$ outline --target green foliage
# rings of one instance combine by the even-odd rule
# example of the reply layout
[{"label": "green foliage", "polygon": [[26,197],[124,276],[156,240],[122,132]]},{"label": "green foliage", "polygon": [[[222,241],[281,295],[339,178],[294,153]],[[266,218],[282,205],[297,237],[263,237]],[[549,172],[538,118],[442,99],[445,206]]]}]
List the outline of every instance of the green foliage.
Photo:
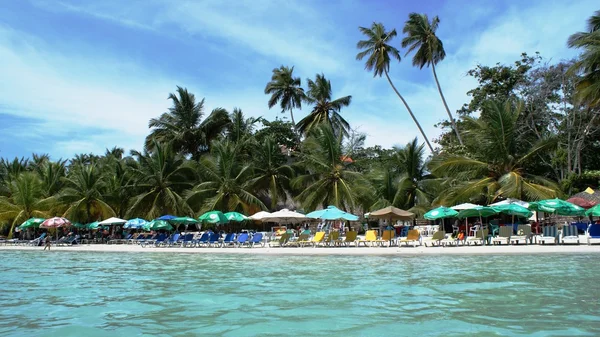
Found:
[{"label": "green foliage", "polygon": [[296,124],[293,113],[293,109],[300,109],[302,106],[302,102],[305,98],[304,90],[301,86],[301,81],[300,77],[294,77],[293,72],[295,67],[287,67],[282,65],[278,68],[273,69],[272,74],[271,81],[267,83],[264,92],[271,96],[268,102],[268,107],[271,108],[279,103],[282,114],[287,110],[290,114],[292,125]]},{"label": "green foliage", "polygon": [[256,141],[260,143],[264,142],[266,138],[272,137],[277,145],[282,145],[289,149],[295,148],[300,142],[298,135],[293,130],[294,125],[292,123],[283,121],[277,119],[273,121],[268,121],[262,118],[261,122],[264,127],[256,132],[255,137]]}]

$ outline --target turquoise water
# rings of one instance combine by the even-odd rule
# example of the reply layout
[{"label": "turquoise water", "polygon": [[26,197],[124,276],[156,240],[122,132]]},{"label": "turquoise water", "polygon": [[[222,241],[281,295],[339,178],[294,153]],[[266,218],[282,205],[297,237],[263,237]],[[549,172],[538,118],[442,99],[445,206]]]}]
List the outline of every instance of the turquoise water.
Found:
[{"label": "turquoise water", "polygon": [[600,266],[597,255],[365,257],[323,256],[319,257],[142,253],[1,252],[0,336],[135,336],[148,335],[171,336],[415,336],[526,336],[600,336]]}]

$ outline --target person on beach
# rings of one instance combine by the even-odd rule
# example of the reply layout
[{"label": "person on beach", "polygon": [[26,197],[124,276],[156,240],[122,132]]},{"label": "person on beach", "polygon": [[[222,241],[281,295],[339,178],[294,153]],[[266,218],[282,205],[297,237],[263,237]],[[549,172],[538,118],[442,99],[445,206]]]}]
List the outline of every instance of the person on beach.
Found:
[{"label": "person on beach", "polygon": [[45,251],[47,247],[48,250],[50,250],[51,244],[51,240],[49,235],[48,234],[45,238],[45,246],[43,250]]}]

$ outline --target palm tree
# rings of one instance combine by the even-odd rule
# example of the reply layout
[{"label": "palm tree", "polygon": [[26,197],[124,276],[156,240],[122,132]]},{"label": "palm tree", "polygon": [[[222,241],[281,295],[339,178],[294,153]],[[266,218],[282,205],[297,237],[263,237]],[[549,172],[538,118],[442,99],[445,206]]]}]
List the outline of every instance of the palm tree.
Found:
[{"label": "palm tree", "polygon": [[463,145],[462,139],[454,119],[449,109],[440,85],[435,68],[436,64],[445,58],[445,52],[442,41],[435,35],[440,21],[437,15],[430,21],[426,14],[409,13],[409,18],[406,22],[402,32],[408,35],[402,39],[402,48],[409,47],[406,55],[416,50],[412,60],[413,66],[417,66],[421,69],[426,65],[431,67],[439,93],[447,113],[460,145]]},{"label": "palm tree", "polygon": [[406,101],[396,88],[389,76],[390,61],[392,57],[400,62],[401,58],[398,49],[390,45],[391,40],[398,34],[394,28],[392,31],[387,32],[382,23],[373,23],[371,28],[359,27],[359,30],[369,39],[359,41],[356,47],[362,51],[357,54],[356,59],[360,61],[364,58],[368,57],[364,68],[374,72],[374,77],[378,76],[385,75],[391,87],[403,103],[424,139],[430,151],[433,152],[433,148],[430,143],[420,124]]},{"label": "palm tree", "polygon": [[263,203],[252,190],[252,168],[250,164],[240,158],[240,145],[226,140],[213,143],[210,156],[202,159],[199,165],[199,171],[203,181],[194,187],[187,195],[187,201],[195,210],[202,212],[211,210],[232,211],[241,211],[246,212],[257,207],[267,209]]},{"label": "palm tree", "polygon": [[186,203],[182,195],[188,189],[192,187],[196,177],[194,170],[190,165],[186,164],[183,157],[174,153],[173,149],[169,146],[155,142],[151,153],[147,152],[143,154],[133,150],[132,155],[138,160],[127,163],[134,183],[131,187],[135,196],[127,213],[129,217],[142,217],[148,219],[152,219],[165,214],[192,215],[192,211]]},{"label": "palm tree", "polygon": [[257,118],[253,117],[245,118],[245,117],[241,109],[235,107],[230,117],[231,123],[228,128],[227,132],[227,136],[231,141],[236,142],[240,142],[245,140],[252,136],[256,124],[263,119],[260,117]]},{"label": "palm tree", "polygon": [[202,154],[208,151],[208,147],[211,141],[220,135],[230,123],[229,115],[225,109],[219,108],[214,109],[208,117],[202,120],[204,113],[204,98],[200,102],[196,102],[195,95],[187,91],[187,89],[177,86],[177,94],[171,93],[168,98],[171,100],[173,105],[168,112],[164,113],[158,118],[150,119],[149,126],[152,130],[146,138],[145,147],[146,150],[151,150],[155,140],[161,143],[171,143],[174,149],[197,160]]},{"label": "palm tree", "polygon": [[342,149],[342,135],[336,135],[330,126],[324,123],[313,129],[311,133],[304,143],[298,164],[306,172],[292,181],[292,187],[303,191],[296,197],[305,209],[315,209],[321,206],[334,205],[340,208],[352,210],[360,204],[360,198],[371,193],[371,189],[367,181],[361,173],[353,171],[349,167]]},{"label": "palm tree", "polygon": [[594,15],[588,19],[588,32],[579,32],[570,36],[568,42],[569,47],[574,48],[582,48],[584,51],[577,62],[572,66],[571,71],[583,72],[583,76],[577,85],[577,93],[580,100],[592,106],[596,106],[600,104],[600,11],[596,11]]},{"label": "palm tree", "polygon": [[282,110],[282,112],[289,111],[292,124],[296,125],[293,113],[293,109],[297,108],[300,109],[305,96],[304,90],[301,86],[301,81],[300,77],[294,77],[293,74],[294,67],[288,67],[283,65],[278,68],[273,69],[273,73],[270,82],[268,82],[264,90],[265,94],[271,95],[268,104],[269,108],[271,108],[279,103]]},{"label": "palm tree", "polygon": [[467,142],[469,156],[440,155],[432,161],[431,167],[433,175],[446,178],[447,190],[441,194],[436,203],[449,204],[468,201],[475,202],[490,203],[499,198],[515,198],[525,200],[536,200],[556,197],[560,192],[558,186],[547,178],[527,173],[526,165],[536,159],[537,155],[554,145],[553,140],[543,140],[531,146],[525,146],[521,143],[518,120],[523,106],[522,102],[515,103],[510,101],[503,103],[488,101],[484,106],[481,118],[466,117],[465,122],[466,129],[463,134],[469,138]]},{"label": "palm tree", "polygon": [[125,217],[128,209],[129,202],[132,196],[132,192],[131,185],[133,184],[131,176],[127,170],[127,166],[124,160],[115,160],[108,163],[103,166],[103,172],[105,184],[105,200],[115,212],[117,217],[121,218]]},{"label": "palm tree", "polygon": [[45,197],[49,197],[58,194],[64,185],[64,178],[66,175],[66,160],[60,160],[60,159],[56,162],[51,162],[49,161],[40,166],[38,166],[34,169],[38,174],[42,181],[42,186],[44,193]]},{"label": "palm tree", "polygon": [[115,213],[111,206],[105,202],[103,193],[104,189],[104,183],[100,169],[94,164],[84,166],[75,166],[64,180],[65,186],[59,194],[58,199],[59,203],[65,206],[65,210],[63,216],[73,221],[84,222],[88,223],[97,220],[115,216]]},{"label": "palm tree", "polygon": [[0,197],[0,220],[7,221],[12,221],[9,233],[9,237],[11,237],[15,226],[20,224],[31,217],[37,217],[44,218],[49,217],[49,209],[51,205],[51,201],[44,198],[44,191],[42,183],[36,174],[32,172],[21,173],[9,186],[11,197]]},{"label": "palm tree", "polygon": [[287,193],[290,187],[290,182],[294,175],[294,171],[291,166],[285,164],[286,160],[273,136],[267,136],[257,147],[255,152],[254,159],[255,163],[254,168],[254,173],[255,177],[251,184],[258,190],[263,192],[271,201],[270,210],[275,210],[278,202],[287,199]]},{"label": "palm tree", "polygon": [[328,124],[333,130],[336,135],[341,135],[348,136],[348,132],[350,128],[349,124],[340,114],[342,108],[348,106],[351,102],[352,96],[345,96],[332,100],[332,95],[331,82],[325,78],[323,74],[317,74],[315,80],[308,79],[308,89],[305,101],[314,105],[312,111],[304,118],[298,122],[297,127],[300,132],[306,135],[319,124],[324,123]]}]

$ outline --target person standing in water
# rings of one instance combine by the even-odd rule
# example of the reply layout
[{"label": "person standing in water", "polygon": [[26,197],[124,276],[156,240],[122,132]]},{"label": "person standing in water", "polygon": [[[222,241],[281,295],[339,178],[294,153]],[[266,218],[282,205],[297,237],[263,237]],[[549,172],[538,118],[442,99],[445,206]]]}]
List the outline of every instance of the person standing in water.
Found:
[{"label": "person standing in water", "polygon": [[50,236],[48,234],[45,239],[45,245],[44,250],[45,252],[46,248],[49,250],[50,250],[51,242]]}]

